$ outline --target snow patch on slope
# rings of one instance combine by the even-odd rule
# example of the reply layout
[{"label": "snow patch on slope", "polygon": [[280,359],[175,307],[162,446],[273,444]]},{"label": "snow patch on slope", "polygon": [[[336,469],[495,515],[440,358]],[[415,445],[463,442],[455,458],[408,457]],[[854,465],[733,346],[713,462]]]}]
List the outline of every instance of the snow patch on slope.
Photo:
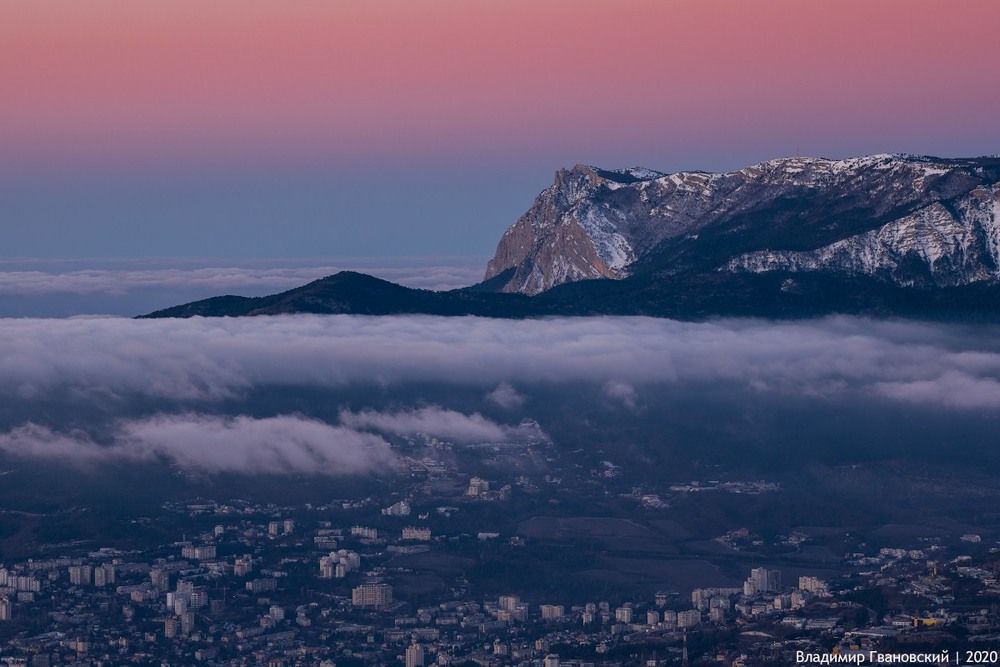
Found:
[{"label": "snow patch on slope", "polygon": [[958,216],[941,203],[934,203],[908,216],[892,221],[877,229],[842,240],[812,251],[781,251],[763,250],[740,255],[720,268],[725,271],[758,273],[780,270],[796,272],[824,270],[836,270],[858,275],[894,275],[909,258],[917,258],[922,261],[935,281],[942,285],[956,285],[991,279],[1000,278],[1000,192],[995,188],[979,188],[955,203]]},{"label": "snow patch on slope", "polygon": [[611,220],[609,216],[616,216],[618,222],[623,222],[623,217],[621,213],[607,208],[599,208],[593,205],[587,205],[579,208],[576,212],[575,219],[590,239],[598,256],[606,267],[617,272],[635,260],[635,253],[630,243],[618,230],[616,223]]}]

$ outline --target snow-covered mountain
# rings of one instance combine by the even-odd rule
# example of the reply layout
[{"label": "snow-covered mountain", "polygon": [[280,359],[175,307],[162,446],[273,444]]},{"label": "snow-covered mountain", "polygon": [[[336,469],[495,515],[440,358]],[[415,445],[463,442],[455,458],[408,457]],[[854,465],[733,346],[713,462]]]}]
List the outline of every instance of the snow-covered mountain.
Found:
[{"label": "snow-covered mountain", "polygon": [[658,277],[696,273],[828,272],[877,278],[897,286],[953,286],[1000,279],[1000,158],[946,159],[900,155],[877,155],[852,159],[792,158],[776,159],[730,173],[685,172],[665,174],[647,169],[606,170],[582,165],[557,172],[554,184],[541,193],[528,211],[505,232],[484,276],[502,291],[535,295],[560,284],[595,278]]}]

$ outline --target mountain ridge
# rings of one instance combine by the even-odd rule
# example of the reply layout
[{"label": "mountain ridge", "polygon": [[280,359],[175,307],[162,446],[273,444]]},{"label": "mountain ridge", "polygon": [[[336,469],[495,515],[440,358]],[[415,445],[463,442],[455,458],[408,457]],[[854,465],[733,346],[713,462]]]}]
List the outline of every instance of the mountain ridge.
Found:
[{"label": "mountain ridge", "polygon": [[530,309],[521,305],[528,297],[512,294],[498,294],[467,289],[442,292],[407,287],[366,274],[353,271],[342,271],[284,292],[260,297],[246,297],[230,295],[209,298],[156,311],[139,318],[167,318],[274,315],[295,313],[384,315],[393,314],[474,315],[507,317],[520,309],[531,315]]},{"label": "mountain ridge", "polygon": [[[894,287],[866,277],[845,279],[831,274],[794,275],[781,272],[727,276],[720,274],[684,276],[674,280],[598,279],[564,284],[537,296],[480,291],[476,285],[442,293],[405,287],[363,274],[341,272],[285,292],[263,297],[217,296],[140,315],[137,319],[207,317],[238,317],[295,314],[407,315],[472,316],[512,319],[560,316],[645,316],[697,321],[721,317],[757,317],[777,319],[803,319],[835,314],[849,314],[877,318],[893,317],[943,321],[1000,323],[1000,286],[993,282],[938,289]],[[392,285],[394,299],[382,298],[375,286]]]},{"label": "mountain ridge", "polygon": [[144,317],[230,316],[311,313],[475,315],[493,317],[531,317],[561,315],[644,315],[690,319],[719,316],[808,317],[833,313],[930,318],[1000,321],[1000,158],[945,158],[888,154],[841,160],[818,158],[779,158],[729,173],[690,172],[668,174],[640,167],[612,170],[583,165],[557,171],[554,181],[503,235],[480,284],[443,292],[412,289],[354,272],[342,272],[280,294],[254,298],[223,296],[161,310]]},{"label": "mountain ridge", "polygon": [[[955,221],[976,226],[977,233],[1000,237],[1000,161],[996,158],[945,158],[886,154],[841,160],[818,158],[779,158],[731,172],[713,173],[692,171],[669,174],[642,169],[606,170],[584,165],[558,171],[553,184],[541,192],[531,207],[504,233],[483,277],[489,279],[512,267],[514,275],[501,290],[535,295],[562,283],[597,277],[618,279],[650,271],[670,275],[695,270],[761,270],[769,264],[737,261],[741,255],[757,252],[811,251],[901,221],[936,203],[945,209],[963,197],[986,201],[989,206],[963,201],[967,214]],[[790,269],[801,268],[802,264],[773,257],[771,263]],[[1000,266],[1000,247],[993,243],[988,262]],[[897,247],[902,254],[917,248]]]}]

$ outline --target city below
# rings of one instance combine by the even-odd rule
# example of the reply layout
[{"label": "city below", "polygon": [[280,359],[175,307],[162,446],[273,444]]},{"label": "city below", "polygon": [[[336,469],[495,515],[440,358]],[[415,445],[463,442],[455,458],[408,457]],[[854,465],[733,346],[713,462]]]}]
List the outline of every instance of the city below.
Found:
[{"label": "city below", "polygon": [[[206,497],[164,503],[158,516],[132,518],[132,527],[176,532],[163,541],[129,548],[72,540],[44,545],[38,556],[4,563],[0,571],[0,632],[4,665],[314,665],[497,666],[747,664],[795,664],[819,657],[952,651],[1000,643],[998,544],[976,533],[908,535],[899,526],[897,547],[857,542],[850,552],[835,554],[823,544],[831,529],[801,529],[773,537],[760,536],[750,525],[702,540],[668,517],[681,516],[692,502],[749,503],[787,494],[780,484],[762,480],[675,480],[659,485],[629,486],[615,463],[601,460],[591,468],[563,462],[549,442],[531,440],[477,448],[480,475],[461,470],[445,456],[401,456],[394,478],[376,495],[291,505]],[[524,474],[513,461],[549,460],[546,474]],[[417,444],[445,454],[454,450],[450,442],[427,437]],[[578,511],[603,507],[591,517]]]}]

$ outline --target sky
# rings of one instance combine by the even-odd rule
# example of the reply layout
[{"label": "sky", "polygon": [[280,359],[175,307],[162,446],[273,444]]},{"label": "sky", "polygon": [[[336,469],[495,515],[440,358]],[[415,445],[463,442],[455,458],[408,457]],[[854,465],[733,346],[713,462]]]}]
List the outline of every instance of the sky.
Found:
[{"label": "sky", "polygon": [[574,0],[299,0],[293,3],[261,0],[174,0],[161,2],[17,0],[0,4],[0,152],[0,270],[11,271],[11,259],[276,258],[491,256],[501,234],[550,182],[556,169],[582,162],[607,167],[642,165],[664,171],[733,169],[788,154],[840,157],[885,152],[967,156],[1000,153],[1000,127],[997,123],[1000,3],[990,0],[950,3],[915,0],[760,1]]}]

